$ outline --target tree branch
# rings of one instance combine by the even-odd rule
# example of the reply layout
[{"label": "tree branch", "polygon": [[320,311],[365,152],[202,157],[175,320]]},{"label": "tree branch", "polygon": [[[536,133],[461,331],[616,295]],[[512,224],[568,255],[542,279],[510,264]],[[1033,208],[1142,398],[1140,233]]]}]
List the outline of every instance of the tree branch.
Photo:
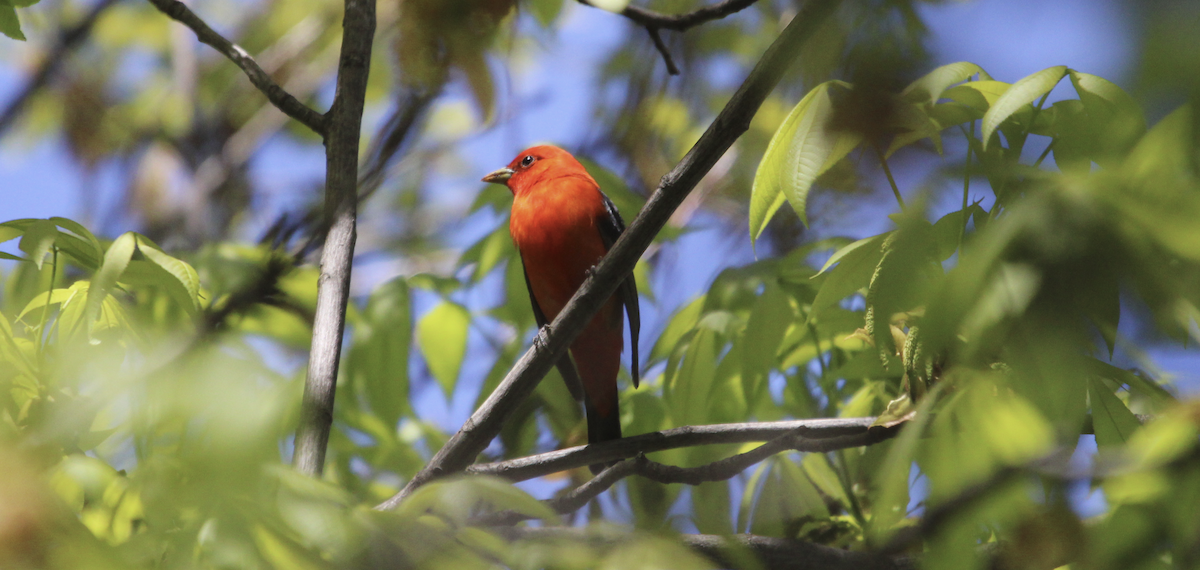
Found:
[{"label": "tree branch", "polygon": [[464,470],[497,434],[507,417],[534,389],[539,381],[560,358],[588,320],[614,292],[620,281],[629,275],[641,254],[647,248],[681,202],[741,134],[747,130],[753,116],[802,46],[837,5],[839,0],[811,0],[767,50],[754,69],[714,121],[679,164],[665,176],[640,213],[552,323],[537,334],[534,344],[516,364],[500,384],[463,426],[409,482],[400,492],[376,508],[391,509],[418,487],[438,477]]},{"label": "tree branch", "polygon": [[[754,555],[766,570],[907,570],[916,567],[908,558],[891,559],[880,557],[871,553],[850,551],[803,541],[746,534],[723,536],[698,534],[700,535],[679,535],[679,539],[685,546],[717,563],[720,567],[735,568],[744,566],[744,560],[736,554],[747,552]],[[510,527],[491,530],[507,540],[558,540],[585,541],[601,545],[614,545],[632,539],[634,535],[626,533],[602,533],[592,529],[561,527],[533,528],[524,527]]]},{"label": "tree branch", "polygon": [[[869,429],[862,429],[859,433],[815,438],[807,436],[807,426],[794,428],[749,451],[703,465],[692,467],[673,466],[649,460],[642,453],[611,466],[584,484],[559,497],[546,501],[547,505],[557,513],[564,514],[577,510],[621,479],[636,474],[659,483],[682,483],[695,486],[703,483],[728,480],[750,467],[772,456],[785,451],[823,452],[870,445],[895,437],[903,424],[885,428],[879,426]],[[529,517],[510,510],[481,518],[480,526],[490,526],[514,524]]]},{"label": "tree branch", "polygon": [[[626,6],[619,14],[640,25],[650,28],[666,29],[677,31],[683,31],[710,21],[723,18],[753,5],[758,0],[722,0],[722,1],[685,13],[676,15],[664,14],[631,5]],[[589,0],[577,0],[583,4],[595,7]]]},{"label": "tree branch", "polygon": [[58,41],[45,57],[26,85],[9,103],[0,116],[0,136],[10,127],[34,93],[45,85],[61,65],[67,54],[83,42],[102,13],[114,4],[117,0],[98,0],[79,23],[70,28],[64,28],[60,33]]},{"label": "tree branch", "polygon": [[646,27],[655,47],[659,52],[663,58],[670,75],[679,75],[680,71],[675,62],[668,48],[662,39],[658,28],[652,27]]},{"label": "tree branch", "polygon": [[575,447],[499,462],[472,465],[466,469],[467,473],[499,476],[514,481],[521,481],[583,466],[634,457],[640,454],[691,446],[769,441],[787,433],[796,433],[809,439],[818,440],[851,436],[860,436],[867,433],[875,418],[828,418],[784,421],[686,426],[588,445]]},{"label": "tree branch", "polygon": [[166,15],[193,30],[199,41],[213,47],[243,70],[253,85],[263,93],[272,104],[289,116],[307,126],[316,133],[324,137],[327,133],[329,118],[317,112],[300,101],[277,84],[243,48],[229,41],[215,31],[185,5],[177,0],[148,0],[157,8]]},{"label": "tree branch", "polygon": [[327,173],[325,196],[325,215],[329,226],[322,257],[310,358],[295,445],[294,466],[303,473],[318,477],[322,472],[332,419],[337,375],[340,358],[356,233],[358,164],[360,131],[375,28],[375,0],[345,0],[342,41],[335,98],[327,117],[329,130],[326,140]]},{"label": "tree branch", "polygon": [[[663,58],[670,75],[679,75],[680,71],[660,35],[660,30],[665,29],[677,31],[683,31],[712,20],[719,19],[740,11],[753,4],[758,0],[724,0],[715,4],[703,7],[693,11],[677,15],[663,14],[632,5],[628,5],[619,13],[632,21],[645,27],[650,36],[655,47]],[[595,7],[589,0],[577,0],[583,4]]]}]

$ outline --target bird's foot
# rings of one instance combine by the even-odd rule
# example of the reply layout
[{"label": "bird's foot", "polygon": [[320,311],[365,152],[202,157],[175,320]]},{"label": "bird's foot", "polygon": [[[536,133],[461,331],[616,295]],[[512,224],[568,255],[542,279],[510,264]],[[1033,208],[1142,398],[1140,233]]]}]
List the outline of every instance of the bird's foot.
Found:
[{"label": "bird's foot", "polygon": [[549,339],[550,327],[548,324],[543,326],[539,329],[532,342],[532,344],[540,350],[547,348]]}]

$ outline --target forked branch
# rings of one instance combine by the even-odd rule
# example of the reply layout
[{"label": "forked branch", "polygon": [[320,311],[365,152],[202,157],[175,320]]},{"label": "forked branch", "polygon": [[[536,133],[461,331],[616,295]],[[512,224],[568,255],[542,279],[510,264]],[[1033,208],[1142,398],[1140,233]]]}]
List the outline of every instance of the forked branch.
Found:
[{"label": "forked branch", "polygon": [[244,49],[220,35],[184,4],[176,0],[148,0],[157,8],[169,17],[185,25],[195,33],[199,41],[214,48],[243,70],[253,85],[266,96],[269,101],[281,111],[305,125],[324,138],[329,122],[325,116],[304,104],[276,83]]}]

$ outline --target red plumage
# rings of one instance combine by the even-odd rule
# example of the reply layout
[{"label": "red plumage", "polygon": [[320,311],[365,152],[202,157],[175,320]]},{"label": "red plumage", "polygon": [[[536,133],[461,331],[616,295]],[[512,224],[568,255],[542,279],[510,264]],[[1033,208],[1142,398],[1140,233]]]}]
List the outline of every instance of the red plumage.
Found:
[{"label": "red plumage", "polygon": [[[485,176],[484,181],[507,184],[514,196],[510,224],[510,232],[521,256],[538,325],[552,321],[582,284],[589,269],[598,263],[625,227],[615,208],[583,166],[568,152],[553,146],[536,146],[523,151],[508,166]],[[569,361],[558,363],[568,385],[581,380],[591,443],[621,437],[616,383],[623,346],[624,306],[630,318],[633,359],[631,369],[636,387],[638,379],[636,346],[639,323],[636,287],[630,276],[590,321],[570,347],[576,366],[572,368]]]}]

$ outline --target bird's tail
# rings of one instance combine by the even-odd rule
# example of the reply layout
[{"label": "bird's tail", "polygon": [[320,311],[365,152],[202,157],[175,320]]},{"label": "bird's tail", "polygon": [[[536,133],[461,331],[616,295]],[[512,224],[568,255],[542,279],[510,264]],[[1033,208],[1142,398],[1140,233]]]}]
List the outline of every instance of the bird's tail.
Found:
[{"label": "bird's tail", "polygon": [[[592,404],[590,398],[585,398],[585,409],[587,421],[588,437],[588,443],[592,444],[622,438],[619,410],[614,405],[607,415],[602,415]],[[606,468],[614,465],[617,461],[588,465],[593,475],[598,474]]]}]

